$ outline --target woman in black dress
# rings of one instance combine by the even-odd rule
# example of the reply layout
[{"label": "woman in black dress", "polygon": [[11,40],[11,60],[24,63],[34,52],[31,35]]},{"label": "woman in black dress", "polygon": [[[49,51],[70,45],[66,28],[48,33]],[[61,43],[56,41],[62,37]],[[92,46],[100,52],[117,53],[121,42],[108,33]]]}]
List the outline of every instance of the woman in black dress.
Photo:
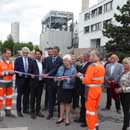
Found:
[{"label": "woman in black dress", "polygon": [[60,106],[60,116],[57,122],[55,123],[59,124],[63,122],[64,120],[64,112],[66,112],[65,120],[65,124],[67,127],[70,123],[70,113],[72,98],[73,94],[74,82],[74,74],[78,73],[77,72],[77,71],[74,65],[72,65],[72,59],[70,55],[68,54],[63,57],[63,63],[64,63],[59,69],[57,73],[57,76],[61,78],[58,78],[59,87],[59,91],[58,95]]}]

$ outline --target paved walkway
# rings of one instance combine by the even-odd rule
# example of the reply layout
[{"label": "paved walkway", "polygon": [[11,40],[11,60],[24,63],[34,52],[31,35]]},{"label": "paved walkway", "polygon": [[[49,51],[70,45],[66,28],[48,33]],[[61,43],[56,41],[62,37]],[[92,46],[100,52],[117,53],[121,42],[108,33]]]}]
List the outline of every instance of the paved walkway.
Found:
[{"label": "paved walkway", "polygon": [[[55,123],[57,119],[57,112],[55,112],[55,117],[51,120],[46,120],[46,118],[37,118],[36,120],[32,120],[29,115],[25,115],[25,117],[23,118],[19,118],[13,119],[5,117],[4,120],[5,121],[0,122],[0,130],[86,130],[85,128],[81,128],[80,125],[81,124],[74,123],[73,120],[78,115],[76,114],[72,114],[71,117],[71,125],[66,127],[64,123],[58,125]],[[99,108],[100,126],[100,130],[121,130],[122,126],[122,114],[117,114],[115,110],[114,101],[113,104],[111,111],[101,111],[101,108],[103,108],[105,103],[106,98],[105,93],[104,93],[102,97],[101,102]],[[16,93],[14,94],[13,107],[13,112],[16,113],[15,106]],[[47,111],[43,112],[45,115],[46,117],[47,115]],[[77,111],[79,111],[78,109]],[[4,115],[4,112],[3,113]]]}]

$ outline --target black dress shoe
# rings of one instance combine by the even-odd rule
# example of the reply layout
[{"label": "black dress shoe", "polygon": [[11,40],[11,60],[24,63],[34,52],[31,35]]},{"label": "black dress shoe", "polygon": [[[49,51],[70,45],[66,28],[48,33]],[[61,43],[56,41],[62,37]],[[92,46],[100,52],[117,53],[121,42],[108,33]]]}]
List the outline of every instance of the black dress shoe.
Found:
[{"label": "black dress shoe", "polygon": [[46,117],[40,112],[39,111],[36,115],[42,118]]},{"label": "black dress shoe", "polygon": [[60,124],[60,123],[64,122],[64,119],[60,120],[59,119],[56,123],[56,124]]},{"label": "black dress shoe", "polygon": [[71,124],[69,123],[65,123],[65,126],[69,126]]},{"label": "black dress shoe", "polygon": [[53,118],[53,116],[52,115],[48,115],[46,119],[49,120]]},{"label": "black dress shoe", "polygon": [[31,112],[28,110],[23,110],[23,113],[28,114]]},{"label": "black dress shoe", "polygon": [[24,117],[22,113],[20,112],[17,113],[18,117]]},{"label": "black dress shoe", "polygon": [[32,113],[31,116],[32,119],[36,119],[36,114],[34,113]]}]

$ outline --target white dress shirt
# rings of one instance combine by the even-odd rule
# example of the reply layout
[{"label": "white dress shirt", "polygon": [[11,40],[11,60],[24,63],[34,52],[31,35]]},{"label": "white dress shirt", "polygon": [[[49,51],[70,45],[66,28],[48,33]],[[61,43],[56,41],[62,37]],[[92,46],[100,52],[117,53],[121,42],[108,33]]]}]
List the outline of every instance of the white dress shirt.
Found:
[{"label": "white dress shirt", "polygon": [[24,66],[25,73],[26,72],[28,71],[28,58],[22,57]]},{"label": "white dress shirt", "polygon": [[[43,71],[42,64],[42,62],[37,60],[36,60],[38,67],[39,71],[39,75],[41,75]],[[42,80],[41,76],[40,78],[39,76],[39,80]]]},{"label": "white dress shirt", "polygon": [[112,64],[111,69],[111,75],[112,75],[115,68],[115,64],[116,63]]}]

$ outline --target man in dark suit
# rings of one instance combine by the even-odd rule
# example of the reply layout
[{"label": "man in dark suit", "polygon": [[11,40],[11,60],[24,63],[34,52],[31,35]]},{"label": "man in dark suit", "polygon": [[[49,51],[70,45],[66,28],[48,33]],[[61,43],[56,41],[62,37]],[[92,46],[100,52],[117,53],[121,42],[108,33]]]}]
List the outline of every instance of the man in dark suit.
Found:
[{"label": "man in dark suit", "polygon": [[[85,112],[86,113],[85,105],[86,97],[87,89],[83,83],[82,85],[82,81],[80,79],[76,79],[79,81],[79,86],[80,88],[79,89],[81,97],[81,104],[80,113],[80,117],[77,119],[73,121],[77,122],[82,123],[81,126],[82,127],[86,127],[85,114],[86,116]],[[85,74],[86,71],[88,67],[91,63],[87,60],[89,60],[89,53],[91,52],[88,51],[86,52],[85,52],[80,56],[83,57],[83,61],[78,70],[78,72],[83,73],[81,74]]]},{"label": "man in dark suit", "polygon": [[[73,109],[76,109],[76,107],[79,107],[79,96],[81,96],[80,89],[81,91],[81,81],[77,76],[75,82],[75,83],[74,87],[75,85],[73,92],[73,104],[72,102],[73,106],[72,105]],[[81,54],[77,60],[79,61],[75,62],[75,67],[76,65],[77,72],[80,72],[82,65],[84,61],[84,56]],[[77,122],[77,119],[76,120]]]},{"label": "man in dark suit", "polygon": [[[29,113],[29,98],[30,88],[29,86],[30,76],[24,75],[26,74],[22,74],[18,73],[20,74],[16,74],[16,78],[17,94],[17,104],[16,102],[17,113],[19,117],[23,117],[22,110],[23,107],[23,113]],[[32,65],[32,59],[28,57],[29,52],[30,52],[29,48],[25,47],[23,47],[22,50],[22,56],[17,58],[15,61],[14,67],[15,69],[15,71],[25,72],[26,73],[30,73],[29,69]],[[22,103],[22,107],[21,105]]]},{"label": "man in dark suit", "polygon": [[[41,100],[43,89],[43,68],[44,70],[42,59],[42,51],[40,50],[36,50],[35,53],[35,58],[37,58],[33,60],[33,65],[31,71],[32,77],[31,75],[32,80],[30,81],[31,91],[30,108],[31,106],[31,117],[32,119],[36,119],[36,116],[43,117],[44,117],[44,116],[40,110],[41,110]],[[37,76],[34,75],[39,75],[39,77]]]},{"label": "man in dark suit", "polygon": [[[48,99],[47,86],[47,82],[45,80],[44,82],[45,94],[44,107],[42,110],[47,110],[48,106]],[[48,55],[45,59],[44,57],[44,63],[46,63],[46,61],[48,58],[49,57],[53,57],[53,49],[54,48],[50,47],[48,49]]]},{"label": "man in dark suit", "polygon": [[[57,72],[59,67],[63,64],[63,60],[62,59],[59,55],[60,50],[59,47],[54,47],[53,50],[53,57],[50,57],[46,58],[46,63],[45,61],[46,69],[46,76],[55,76]],[[47,85],[48,101],[48,108],[49,114],[47,118],[48,120],[52,118],[53,116],[54,107],[56,99],[56,90],[57,92],[56,84],[53,79],[47,79]]]}]

